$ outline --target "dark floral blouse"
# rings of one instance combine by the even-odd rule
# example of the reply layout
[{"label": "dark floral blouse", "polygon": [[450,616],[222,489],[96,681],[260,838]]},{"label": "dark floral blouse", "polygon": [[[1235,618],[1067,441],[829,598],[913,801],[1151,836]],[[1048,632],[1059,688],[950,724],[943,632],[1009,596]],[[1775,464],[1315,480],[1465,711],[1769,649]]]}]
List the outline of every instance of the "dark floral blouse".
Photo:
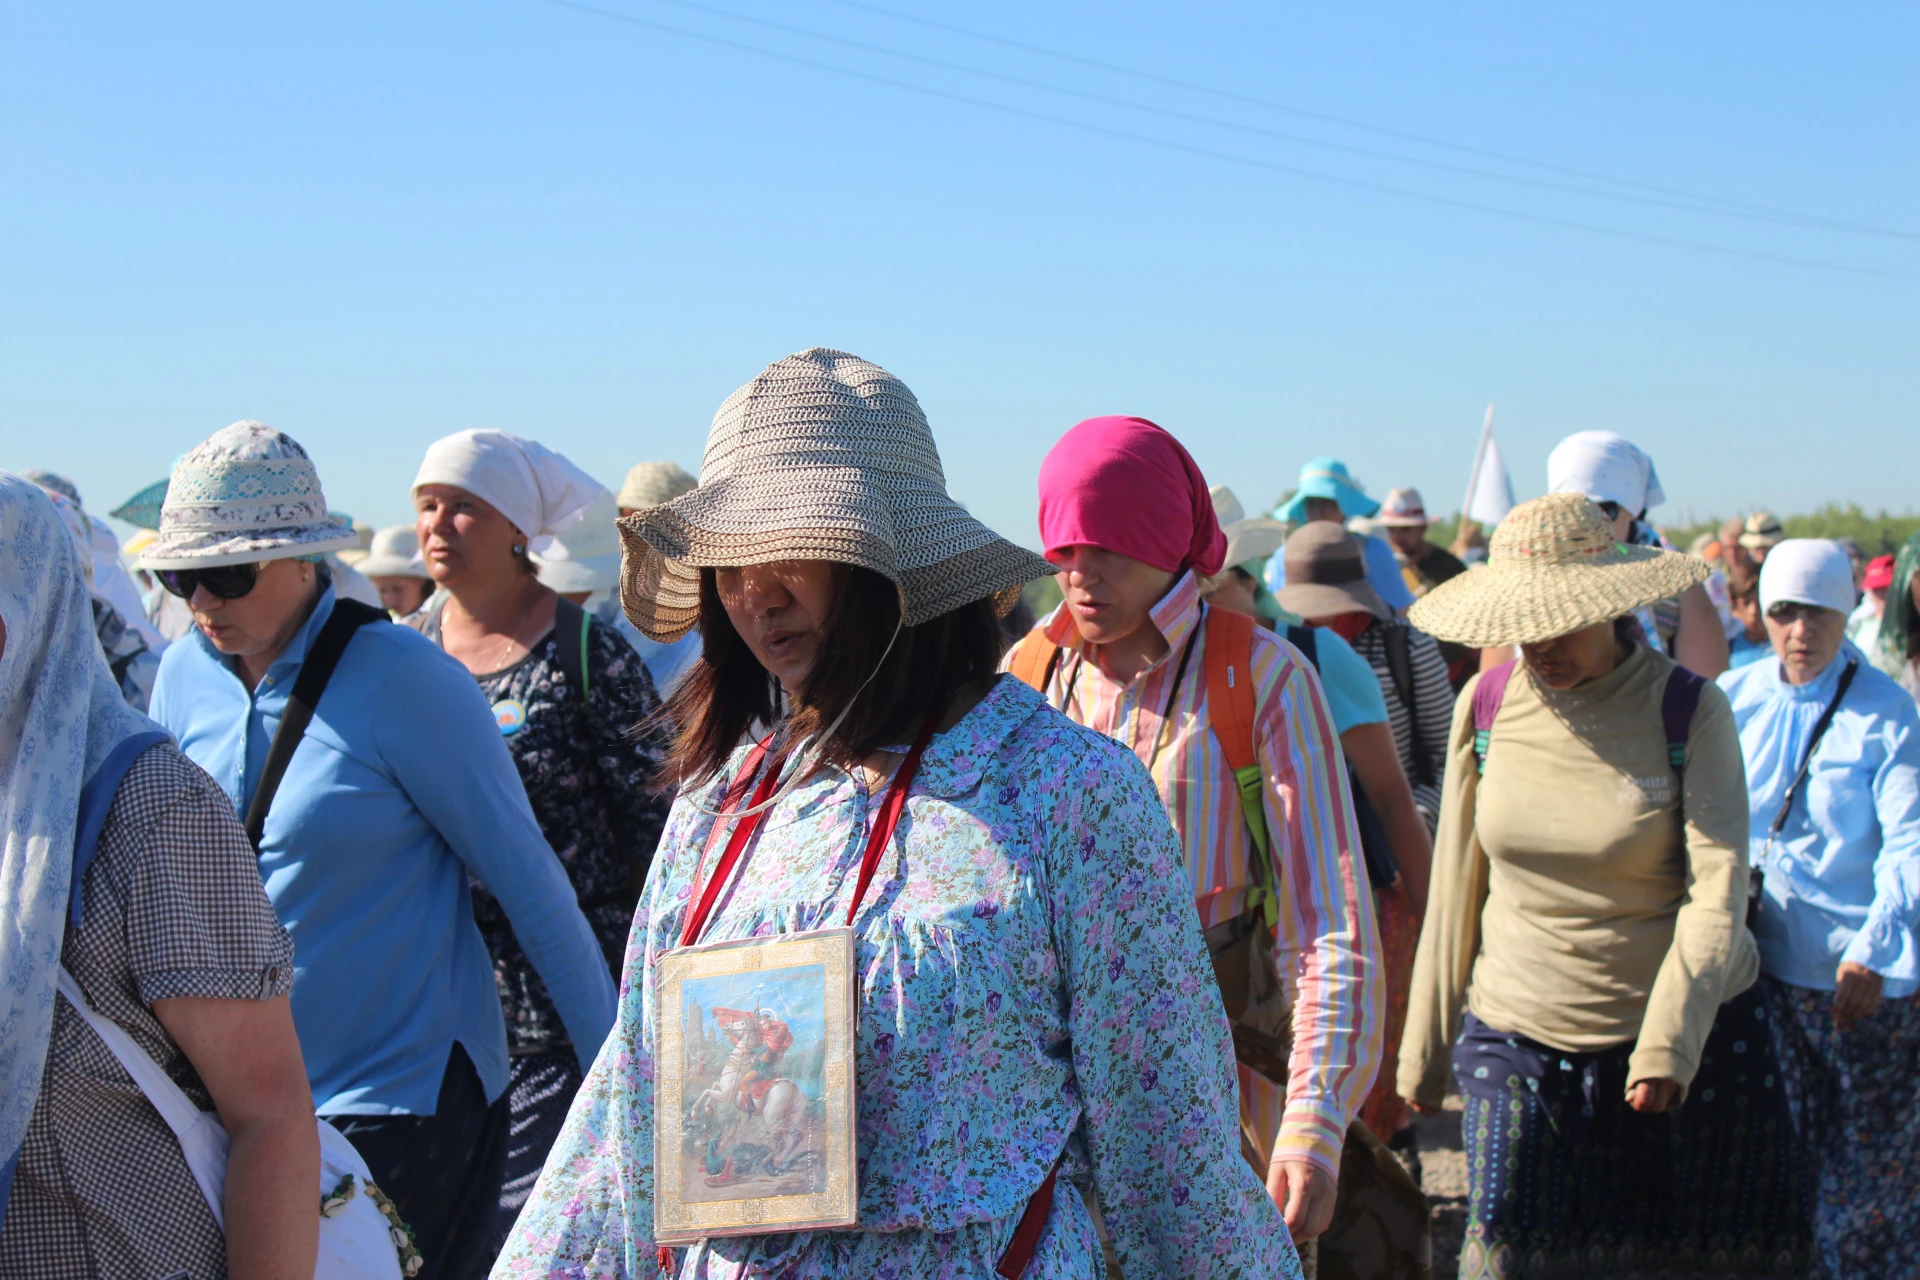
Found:
[{"label": "dark floral blouse", "polygon": [[[567,871],[615,981],[619,981],[633,912],[673,797],[654,790],[666,744],[658,732],[638,733],[635,727],[658,708],[659,700],[642,660],[613,628],[593,623],[587,645],[588,698],[585,705],[566,680],[555,632],[548,632],[519,663],[477,679],[500,724],[542,832]],[[511,1052],[520,1055],[570,1049],[569,1038],[543,983],[519,945],[497,900],[477,880],[473,887],[474,916],[494,961]],[[438,612],[419,618],[420,629],[439,642]]]}]

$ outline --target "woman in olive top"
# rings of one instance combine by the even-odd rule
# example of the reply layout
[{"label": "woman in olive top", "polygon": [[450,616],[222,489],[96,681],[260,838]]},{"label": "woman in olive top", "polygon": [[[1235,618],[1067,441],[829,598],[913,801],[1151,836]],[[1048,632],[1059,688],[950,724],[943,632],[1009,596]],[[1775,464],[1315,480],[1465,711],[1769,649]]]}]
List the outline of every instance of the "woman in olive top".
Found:
[{"label": "woman in olive top", "polygon": [[1477,647],[1519,645],[1522,663],[1485,672],[1466,688],[1454,717],[1425,930],[1421,938],[1398,1074],[1401,1093],[1422,1110],[1440,1105],[1452,1075],[1465,1096],[1470,1198],[1461,1277],[1608,1276],[1648,1272],[1741,1277],[1804,1273],[1806,1248],[1791,1164],[1786,1110],[1747,924],[1746,799],[1739,744],[1725,695],[1643,643],[1632,611],[1703,581],[1705,562],[1657,549],[1619,546],[1601,510],[1582,495],[1561,493],[1519,506],[1493,536],[1488,566],[1439,586],[1413,607],[1410,621],[1433,636]]}]

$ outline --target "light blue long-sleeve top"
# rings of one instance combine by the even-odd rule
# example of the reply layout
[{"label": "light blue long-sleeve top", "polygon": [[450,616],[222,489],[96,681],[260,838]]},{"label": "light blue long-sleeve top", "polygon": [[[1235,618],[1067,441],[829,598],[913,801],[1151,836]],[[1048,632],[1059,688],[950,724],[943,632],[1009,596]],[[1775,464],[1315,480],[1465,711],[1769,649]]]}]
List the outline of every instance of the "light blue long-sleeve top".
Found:
[{"label": "light blue long-sleeve top", "polygon": [[[583,1066],[591,1063],[616,1014],[617,992],[565,872],[542,836],[490,709],[470,674],[425,637],[405,626],[363,626],[349,642],[274,798],[261,841],[260,870],[273,906],[296,944],[292,1010],[320,1114],[433,1114],[451,1046],[462,1043],[492,1101],[509,1080],[505,1030],[492,965],[471,913],[469,868],[496,894],[559,1010]],[[251,696],[226,658],[195,628],[165,653],[150,712],[245,812],[305,655],[335,604],[330,588]]]},{"label": "light blue long-sleeve top", "polygon": [[[1763,660],[1722,675],[1718,681],[1730,698],[1744,753],[1750,797],[1752,862],[1764,871],[1765,898],[1756,934],[1764,971],[1779,980],[1812,989],[1832,990],[1840,962],[1849,960],[1882,975],[1884,997],[1901,998],[1920,990],[1920,713],[1910,695],[1845,644],[1838,658],[1809,685],[1795,686],[1781,678],[1778,660]],[[1812,760],[1807,781],[1770,852],[1767,835],[1817,721],[1834,696],[1849,658],[1860,661],[1859,669]]]}]

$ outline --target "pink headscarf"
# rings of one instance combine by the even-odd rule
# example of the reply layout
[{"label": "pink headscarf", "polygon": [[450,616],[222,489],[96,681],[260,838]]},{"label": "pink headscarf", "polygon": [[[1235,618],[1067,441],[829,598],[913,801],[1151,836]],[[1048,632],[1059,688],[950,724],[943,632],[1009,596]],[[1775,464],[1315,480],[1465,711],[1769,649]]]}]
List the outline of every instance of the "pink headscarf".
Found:
[{"label": "pink headscarf", "polygon": [[1109,416],[1084,420],[1062,436],[1043,461],[1039,475],[1040,529],[1046,554],[1075,545],[1092,545],[1174,573],[1190,568],[1203,576],[1219,573],[1227,547],[1205,479],[1186,449],[1170,434],[1152,422],[1137,417]]}]

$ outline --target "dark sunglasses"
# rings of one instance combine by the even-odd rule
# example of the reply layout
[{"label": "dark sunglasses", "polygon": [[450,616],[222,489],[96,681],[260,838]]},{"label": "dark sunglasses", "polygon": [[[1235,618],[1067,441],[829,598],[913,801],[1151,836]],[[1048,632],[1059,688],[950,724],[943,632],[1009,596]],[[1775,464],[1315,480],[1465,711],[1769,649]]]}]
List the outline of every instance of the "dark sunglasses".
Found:
[{"label": "dark sunglasses", "polygon": [[198,569],[163,569],[154,572],[166,591],[183,599],[191,599],[197,588],[204,587],[211,595],[224,600],[239,599],[249,594],[256,584],[259,567],[257,563],[247,563]]}]

